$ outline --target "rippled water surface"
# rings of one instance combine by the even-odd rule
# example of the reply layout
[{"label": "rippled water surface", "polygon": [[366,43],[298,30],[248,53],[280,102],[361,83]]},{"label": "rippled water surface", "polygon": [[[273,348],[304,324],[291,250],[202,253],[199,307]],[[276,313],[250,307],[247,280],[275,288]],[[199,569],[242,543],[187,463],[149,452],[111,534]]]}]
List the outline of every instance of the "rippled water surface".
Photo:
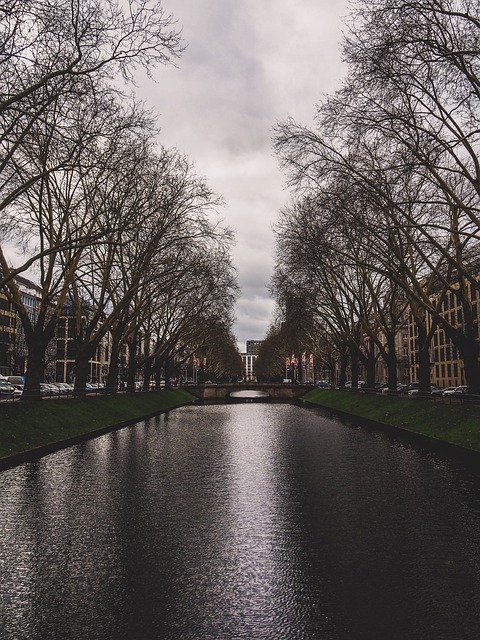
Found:
[{"label": "rippled water surface", "polygon": [[320,412],[291,405],[266,403],[186,407],[0,474],[0,639],[5,640],[148,640],[333,639],[372,640],[471,640],[479,638],[480,608],[480,477],[475,471],[404,442],[323,416]]}]

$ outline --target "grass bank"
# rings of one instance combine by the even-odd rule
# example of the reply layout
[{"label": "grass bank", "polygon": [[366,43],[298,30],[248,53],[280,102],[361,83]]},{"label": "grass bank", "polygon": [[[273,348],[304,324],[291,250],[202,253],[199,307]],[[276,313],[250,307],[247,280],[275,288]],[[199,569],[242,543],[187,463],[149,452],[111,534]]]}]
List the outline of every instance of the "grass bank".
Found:
[{"label": "grass bank", "polygon": [[13,456],[20,458],[22,454],[42,452],[50,447],[56,449],[52,445],[68,444],[89,434],[93,435],[97,432],[106,431],[118,425],[194,401],[194,396],[182,389],[175,389],[141,394],[89,397],[82,399],[44,400],[40,402],[0,402],[0,464]]},{"label": "grass bank", "polygon": [[372,395],[336,390],[317,389],[307,393],[302,399],[313,404],[340,411],[369,420],[402,428],[411,432],[476,451],[480,451],[480,406],[451,403],[435,402],[418,398],[414,399],[401,398],[389,396]]}]

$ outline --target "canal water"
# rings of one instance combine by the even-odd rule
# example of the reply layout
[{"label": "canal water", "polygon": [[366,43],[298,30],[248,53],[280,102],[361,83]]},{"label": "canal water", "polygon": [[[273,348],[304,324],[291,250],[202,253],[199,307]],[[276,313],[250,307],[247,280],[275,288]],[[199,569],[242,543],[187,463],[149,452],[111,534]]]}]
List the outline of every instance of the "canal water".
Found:
[{"label": "canal water", "polygon": [[320,411],[287,404],[247,403],[204,406],[189,406],[0,473],[0,639],[5,640],[295,640],[351,639],[356,640],[478,640],[480,619],[480,473],[394,437],[324,416]]}]

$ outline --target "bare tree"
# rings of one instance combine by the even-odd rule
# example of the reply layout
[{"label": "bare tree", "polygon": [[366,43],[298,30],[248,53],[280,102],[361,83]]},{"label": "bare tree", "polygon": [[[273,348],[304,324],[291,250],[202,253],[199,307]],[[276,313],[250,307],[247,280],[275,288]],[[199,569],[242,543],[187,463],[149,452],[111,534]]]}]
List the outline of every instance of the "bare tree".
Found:
[{"label": "bare tree", "polygon": [[[0,147],[0,236],[11,238],[17,212],[9,215],[12,204],[51,172],[70,165],[71,155],[59,156],[54,160],[32,164],[32,171],[19,173],[11,166],[22,161],[17,156],[34,129],[46,124],[56,110],[57,123],[59,105],[63,106],[65,119],[69,117],[66,105],[83,104],[85,111],[92,108],[91,95],[98,95],[100,85],[106,87],[116,72],[129,81],[134,67],[141,65],[150,73],[156,64],[165,64],[172,61],[181,53],[182,45],[172,17],[166,14],[160,3],[147,0],[131,0],[121,3],[116,0],[34,0],[27,2],[20,0],[6,0],[0,9]],[[78,236],[69,241],[64,236],[60,243],[46,247],[37,247],[22,265],[7,273],[0,274],[0,286],[15,275],[27,269],[40,258],[79,244]]]},{"label": "bare tree", "polygon": [[[59,134],[58,130],[64,123],[62,116],[58,125],[54,114],[41,126],[33,128],[21,144],[26,161],[14,168],[20,173],[35,172],[37,164],[55,163],[56,156],[70,154],[71,167],[48,172],[18,199],[18,230],[42,257],[37,262],[37,276],[42,292],[35,317],[31,317],[4,255],[0,249],[0,264],[2,272],[7,278],[6,289],[20,318],[28,347],[26,394],[39,395],[39,382],[42,378],[45,349],[54,335],[58,319],[62,314],[69,290],[76,281],[82,257],[87,250],[94,250],[98,243],[110,246],[113,236],[135,220],[121,216],[118,207],[100,210],[93,206],[95,191],[118,188],[118,180],[112,184],[113,176],[118,177],[122,158],[125,154],[125,144],[132,146],[131,136],[145,125],[145,117],[134,109],[126,112],[113,102],[102,103],[99,95],[96,109],[86,115],[81,108],[70,114],[69,136]],[[123,179],[130,169],[124,157]],[[129,162],[136,157],[130,154]]]}]

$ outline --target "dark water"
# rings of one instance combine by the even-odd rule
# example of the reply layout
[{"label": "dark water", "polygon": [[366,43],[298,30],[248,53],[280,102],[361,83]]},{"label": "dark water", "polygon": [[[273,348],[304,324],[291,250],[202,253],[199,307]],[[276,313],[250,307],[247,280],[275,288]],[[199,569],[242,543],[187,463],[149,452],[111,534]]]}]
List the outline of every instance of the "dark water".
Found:
[{"label": "dark water", "polygon": [[0,639],[5,640],[239,639],[478,640],[480,633],[480,476],[472,470],[394,439],[321,416],[319,412],[284,404],[236,404],[184,408],[0,474]]}]

